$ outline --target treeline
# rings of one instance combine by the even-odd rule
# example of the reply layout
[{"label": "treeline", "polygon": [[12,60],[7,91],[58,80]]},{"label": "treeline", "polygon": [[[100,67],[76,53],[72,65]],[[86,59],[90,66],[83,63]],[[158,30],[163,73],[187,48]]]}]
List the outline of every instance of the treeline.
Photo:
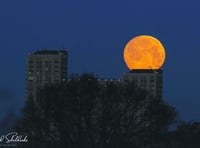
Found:
[{"label": "treeline", "polygon": [[[21,147],[36,148],[53,148],[57,147],[62,148],[148,148],[152,148],[179,147],[183,148],[187,144],[180,145],[182,141],[186,142],[187,138],[194,140],[195,136],[191,136],[189,132],[195,130],[183,124],[178,127],[177,131],[171,132],[168,130],[169,126],[176,121],[176,113],[175,109],[162,100],[151,96],[145,91],[138,88],[132,83],[124,83],[112,81],[100,81],[92,74],[84,74],[80,76],[72,75],[67,83],[56,85],[47,86],[39,92],[38,97],[34,99],[30,97],[26,101],[25,107],[23,111],[23,115],[17,124],[16,130],[27,134],[30,142],[17,146]],[[192,137],[185,137],[183,136],[188,134]],[[199,134],[195,135],[199,137]]]},{"label": "treeline", "polygon": [[184,122],[178,123],[178,125],[175,131],[168,132],[166,139],[168,139],[169,143],[165,146],[167,146],[171,148],[200,148],[200,122],[197,122],[193,121],[195,122],[190,122],[188,123]]}]

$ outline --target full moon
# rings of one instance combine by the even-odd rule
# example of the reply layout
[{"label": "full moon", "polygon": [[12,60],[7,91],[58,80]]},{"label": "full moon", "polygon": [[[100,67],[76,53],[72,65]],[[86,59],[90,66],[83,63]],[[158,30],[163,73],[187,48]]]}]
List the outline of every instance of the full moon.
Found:
[{"label": "full moon", "polygon": [[138,36],[129,41],[125,47],[124,52],[124,60],[127,66],[130,70],[139,69],[160,69],[160,68],[163,64],[165,60],[165,50],[163,46],[159,40],[152,36],[145,35],[142,35]]}]

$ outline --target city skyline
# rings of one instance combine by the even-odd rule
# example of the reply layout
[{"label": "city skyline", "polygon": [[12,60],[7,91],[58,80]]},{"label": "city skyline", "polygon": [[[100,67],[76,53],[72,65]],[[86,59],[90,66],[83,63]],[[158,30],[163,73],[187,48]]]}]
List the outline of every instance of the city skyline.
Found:
[{"label": "city skyline", "polygon": [[26,53],[41,49],[60,49],[67,48],[69,51],[69,73],[83,73],[92,72],[102,78],[121,78],[124,72],[129,72],[123,60],[123,53],[124,47],[129,40],[135,36],[143,34],[149,34],[159,38],[164,45],[167,53],[166,61],[163,67],[163,99],[174,106],[183,120],[200,120],[199,113],[200,95],[198,92],[200,79],[199,75],[200,71],[198,67],[200,51],[199,36],[200,33],[198,15],[200,11],[198,6],[198,2],[192,1],[188,3],[184,1],[181,3],[172,1],[166,2],[155,1],[151,2],[139,1],[141,2],[125,1],[121,2],[109,1],[96,2],[92,1],[82,2],[83,1],[72,2],[68,2],[61,0],[60,2],[48,1],[39,1],[29,2],[22,0],[21,1],[1,2],[0,17],[2,21],[1,26],[1,33],[0,37],[1,43],[0,65],[2,69],[0,81],[0,91],[2,95],[1,104],[1,111],[5,113],[11,111],[19,113],[25,101],[25,73]]}]

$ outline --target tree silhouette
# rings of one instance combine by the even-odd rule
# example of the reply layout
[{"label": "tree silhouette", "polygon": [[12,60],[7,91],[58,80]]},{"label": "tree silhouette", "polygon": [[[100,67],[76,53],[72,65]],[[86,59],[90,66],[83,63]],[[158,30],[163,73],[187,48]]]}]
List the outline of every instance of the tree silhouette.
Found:
[{"label": "tree silhouette", "polygon": [[194,122],[188,123],[182,122],[182,123],[178,125],[177,129],[173,134],[173,138],[172,140],[176,142],[176,147],[179,148],[186,148],[190,147],[195,148],[199,148],[200,146],[200,123],[198,122]]},{"label": "tree silhouette", "polygon": [[111,81],[100,81],[92,74],[84,74],[80,76],[72,75],[67,83],[58,85],[50,85],[41,90],[35,102],[30,98],[28,98],[23,113],[23,118],[20,123],[21,130],[29,135],[30,142],[25,146],[30,147],[45,147],[52,148],[50,147],[85,148],[109,148],[113,147],[117,148],[126,147],[145,147],[151,144],[156,144],[159,133],[167,132],[167,128],[171,122],[172,123],[175,118],[175,113],[174,108],[171,107],[166,103],[159,99],[149,97],[148,93],[138,88],[132,83],[125,84],[121,82]]}]

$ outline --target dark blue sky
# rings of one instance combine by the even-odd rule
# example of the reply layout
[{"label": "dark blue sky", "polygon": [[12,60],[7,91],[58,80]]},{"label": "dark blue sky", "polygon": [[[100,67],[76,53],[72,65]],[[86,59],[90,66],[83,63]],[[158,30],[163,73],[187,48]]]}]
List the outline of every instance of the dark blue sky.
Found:
[{"label": "dark blue sky", "polygon": [[129,40],[137,35],[146,34],[155,36],[163,43],[166,49],[167,58],[163,67],[164,75],[164,99],[168,102],[176,107],[181,119],[188,120],[200,120],[200,95],[199,91],[200,77],[200,70],[199,66],[200,60],[200,2],[196,1],[183,1],[137,0],[41,0],[0,0],[0,65],[1,69],[0,78],[0,118],[9,110],[18,112],[24,103],[25,89],[25,73],[26,53],[45,48],[50,49],[60,49],[67,48],[69,51],[69,72],[83,73],[84,72],[92,72],[103,78],[121,78],[123,73],[128,71],[123,59],[123,51],[124,47]]}]

